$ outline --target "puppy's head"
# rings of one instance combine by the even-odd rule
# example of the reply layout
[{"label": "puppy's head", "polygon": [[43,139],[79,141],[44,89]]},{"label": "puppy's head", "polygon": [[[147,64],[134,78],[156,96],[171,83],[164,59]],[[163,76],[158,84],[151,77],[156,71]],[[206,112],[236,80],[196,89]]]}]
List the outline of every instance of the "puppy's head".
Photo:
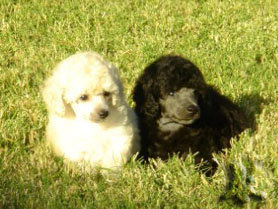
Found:
[{"label": "puppy's head", "polygon": [[188,125],[194,123],[200,116],[200,108],[198,104],[199,99],[200,97],[199,92],[195,90],[190,88],[186,88],[184,87],[177,91],[170,91],[165,97],[161,98],[159,102],[161,107],[161,113],[162,117],[167,118],[169,123],[170,122],[179,123],[179,124]]},{"label": "puppy's head", "polygon": [[59,63],[51,77],[46,82],[43,91],[43,97],[51,114],[55,114],[61,117],[75,117],[96,122],[105,120],[115,108],[119,107],[124,101],[123,97],[122,85],[118,75],[117,70],[113,65],[105,61],[101,56],[94,52],[86,52],[84,53],[80,53],[73,55]]},{"label": "puppy's head", "polygon": [[[135,109],[137,113],[153,120],[158,120],[161,116],[166,115],[165,117],[173,117],[174,120],[179,121],[185,124],[192,124],[200,115],[200,108],[197,102],[198,97],[197,92],[201,92],[206,88],[206,84],[202,74],[198,68],[190,61],[179,56],[171,55],[167,55],[159,58],[145,68],[144,72],[139,78],[135,87],[133,99],[136,103]],[[192,90],[194,89],[198,89],[198,91]]]}]

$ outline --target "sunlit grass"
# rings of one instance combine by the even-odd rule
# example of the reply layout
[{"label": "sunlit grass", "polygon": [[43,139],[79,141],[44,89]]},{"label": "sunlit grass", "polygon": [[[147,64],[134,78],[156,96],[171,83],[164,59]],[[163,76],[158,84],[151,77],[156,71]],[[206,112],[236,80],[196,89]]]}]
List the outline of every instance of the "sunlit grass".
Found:
[{"label": "sunlit grass", "polygon": [[[278,202],[278,145],[277,141],[278,135],[278,78],[277,74],[278,64],[278,2],[273,0],[222,1],[218,0],[196,1],[169,0],[107,1],[102,0],[62,1],[52,1],[2,0],[0,4],[0,165],[0,208],[225,208],[254,207],[257,202],[264,208],[278,208]],[[146,65],[161,55],[171,53],[183,55],[199,66],[207,81],[244,108],[249,116],[257,125],[257,131],[249,130],[242,134],[239,141],[234,141],[231,149],[216,158],[221,165],[231,163],[235,165],[242,161],[247,166],[250,160],[257,165],[253,174],[256,188],[267,193],[266,201],[254,201],[240,205],[231,200],[219,201],[219,197],[225,193],[227,180],[224,174],[225,168],[220,166],[213,178],[208,178],[196,171],[191,156],[187,160],[172,159],[168,162],[153,161],[151,166],[142,165],[138,162],[132,162],[126,166],[120,174],[107,177],[95,174],[84,173],[70,169],[59,159],[52,155],[49,149],[44,145],[45,125],[47,121],[46,110],[41,98],[40,89],[42,81],[48,76],[56,63],[77,51],[95,50],[117,66],[124,84],[126,96],[130,105],[132,89],[136,80]]]}]

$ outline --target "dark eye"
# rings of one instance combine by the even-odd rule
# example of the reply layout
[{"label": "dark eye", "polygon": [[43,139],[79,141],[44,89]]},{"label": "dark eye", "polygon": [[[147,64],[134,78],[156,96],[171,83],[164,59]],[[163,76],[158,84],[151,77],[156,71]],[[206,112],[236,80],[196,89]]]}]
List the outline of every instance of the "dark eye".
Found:
[{"label": "dark eye", "polygon": [[110,96],[110,92],[105,91],[103,94],[104,97],[109,97]]},{"label": "dark eye", "polygon": [[200,93],[199,91],[195,90],[194,89],[193,94],[198,98],[199,98],[201,94]]},{"label": "dark eye", "polygon": [[172,92],[170,92],[169,95],[172,96],[175,94]]},{"label": "dark eye", "polygon": [[84,94],[85,95],[80,96],[80,98],[83,102],[84,101],[88,100],[88,95]]}]

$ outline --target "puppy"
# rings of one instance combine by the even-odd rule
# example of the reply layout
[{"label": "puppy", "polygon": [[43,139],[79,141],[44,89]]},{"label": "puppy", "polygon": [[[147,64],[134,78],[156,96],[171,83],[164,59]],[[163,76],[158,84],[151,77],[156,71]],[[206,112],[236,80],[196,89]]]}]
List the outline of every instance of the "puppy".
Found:
[{"label": "puppy", "polygon": [[140,140],[137,125],[137,119],[134,113],[128,106],[125,100],[123,92],[123,88],[116,69],[113,65],[104,60],[101,56],[94,52],[83,52],[70,56],[57,65],[52,76],[46,81],[43,90],[43,98],[46,104],[49,115],[49,120],[46,131],[47,140],[52,146],[56,154],[62,156],[69,161],[76,162],[79,164],[87,163],[92,167],[100,167],[113,169],[121,166],[127,162],[130,158],[140,150]]},{"label": "puppy", "polygon": [[142,143],[142,154],[146,159],[150,157],[155,158],[167,159],[175,153],[181,156],[185,156],[189,153],[199,153],[194,157],[197,163],[205,160],[211,165],[216,166],[212,159],[214,152],[218,152],[225,148],[230,147],[230,139],[236,136],[248,127],[250,127],[246,116],[239,107],[226,97],[217,92],[214,88],[206,83],[202,74],[198,68],[191,62],[179,56],[168,55],[160,58],[147,66],[135,85],[133,98],[136,104],[135,109],[139,119],[139,126],[141,131]]}]

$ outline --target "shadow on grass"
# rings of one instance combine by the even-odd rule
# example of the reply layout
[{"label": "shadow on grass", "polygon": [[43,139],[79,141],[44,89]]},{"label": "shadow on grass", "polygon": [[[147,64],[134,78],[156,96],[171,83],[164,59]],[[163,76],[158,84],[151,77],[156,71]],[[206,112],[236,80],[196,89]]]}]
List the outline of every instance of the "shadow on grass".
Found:
[{"label": "shadow on grass", "polygon": [[254,132],[257,128],[256,117],[262,112],[263,106],[268,105],[270,102],[271,104],[271,99],[265,99],[262,97],[257,93],[253,93],[251,94],[247,94],[242,96],[239,100],[239,106],[241,106],[247,117],[250,124],[251,131]]}]

